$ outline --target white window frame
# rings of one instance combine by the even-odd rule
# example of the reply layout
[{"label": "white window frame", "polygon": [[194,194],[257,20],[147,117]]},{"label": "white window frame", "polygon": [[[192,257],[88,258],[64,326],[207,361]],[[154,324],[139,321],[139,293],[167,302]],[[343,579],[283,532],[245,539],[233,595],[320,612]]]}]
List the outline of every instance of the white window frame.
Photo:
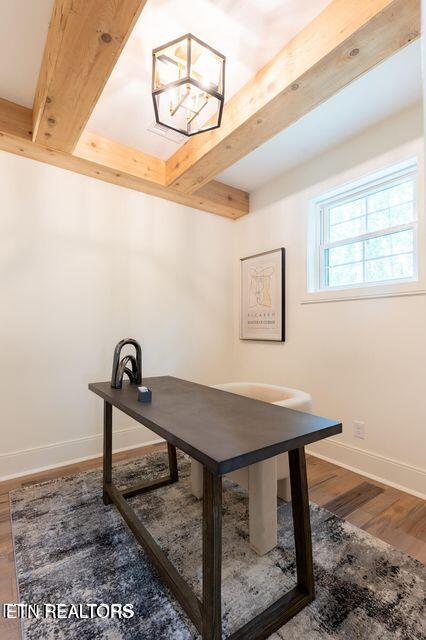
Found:
[{"label": "white window frame", "polygon": [[[309,233],[308,270],[308,291],[322,293],[368,289],[382,286],[393,286],[408,283],[418,282],[419,278],[418,198],[418,163],[416,158],[391,167],[352,183],[345,185],[311,201],[311,215]],[[324,256],[327,249],[394,233],[407,230],[413,230],[414,239],[413,276],[399,279],[392,279],[335,286],[327,286],[325,280],[325,271]],[[328,236],[329,212],[330,208],[361,197],[379,192],[384,188],[403,183],[408,178],[412,178],[414,183],[414,216],[412,222],[397,226],[391,227],[330,243],[323,240]],[[365,269],[365,262],[363,258],[363,269]]]}]

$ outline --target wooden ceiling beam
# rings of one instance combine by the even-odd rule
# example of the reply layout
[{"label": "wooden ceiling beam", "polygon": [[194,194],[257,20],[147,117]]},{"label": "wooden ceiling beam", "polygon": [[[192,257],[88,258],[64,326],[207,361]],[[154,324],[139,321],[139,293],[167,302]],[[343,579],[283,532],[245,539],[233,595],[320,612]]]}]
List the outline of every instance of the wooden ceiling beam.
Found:
[{"label": "wooden ceiling beam", "polygon": [[63,151],[72,152],[75,147],[123,48],[147,0],[55,0],[36,91],[33,112],[33,142]]},{"label": "wooden ceiling beam", "polygon": [[198,209],[233,219],[239,218],[249,212],[249,198],[247,193],[233,187],[214,181],[191,195],[181,193],[165,186],[165,161],[146,155],[139,151],[90,133],[83,133],[74,153],[65,152],[32,142],[31,132],[32,111],[6,100],[0,99],[0,149],[12,153],[120,186],[128,188]]},{"label": "wooden ceiling beam", "polygon": [[166,184],[185,193],[193,193],[227,168],[342,89],[352,81],[420,36],[420,0],[332,0],[322,13],[297,35],[235,95],[225,104],[221,128],[192,138],[166,162]]},{"label": "wooden ceiling beam", "polygon": [[32,140],[32,110],[7,100],[0,99],[0,131],[5,134],[9,134],[14,135],[26,140]]},{"label": "wooden ceiling beam", "polygon": [[[97,135],[85,132],[78,143],[73,156],[81,162],[90,163],[105,170],[114,172],[114,183],[158,196],[182,204],[234,219],[246,215],[249,211],[249,195],[244,191],[217,181],[212,181],[192,194],[184,194],[165,185],[165,162],[159,159],[145,154],[137,150],[117,142],[109,140]],[[95,173],[95,177],[100,177]]]}]

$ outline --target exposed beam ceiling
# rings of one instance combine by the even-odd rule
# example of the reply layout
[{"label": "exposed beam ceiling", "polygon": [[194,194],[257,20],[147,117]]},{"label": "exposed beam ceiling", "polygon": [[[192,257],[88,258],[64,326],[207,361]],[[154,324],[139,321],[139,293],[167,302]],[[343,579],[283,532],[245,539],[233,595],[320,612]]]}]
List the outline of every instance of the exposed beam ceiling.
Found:
[{"label": "exposed beam ceiling", "polygon": [[63,151],[72,152],[79,139],[91,113],[145,4],[147,0],[55,0],[35,97],[33,113],[33,141],[39,144],[47,144],[51,147]]},{"label": "exposed beam ceiling", "polygon": [[212,181],[192,195],[184,194],[165,186],[165,163],[161,160],[146,155],[136,150],[89,133],[84,133],[73,153],[64,152],[33,142],[31,134],[32,110],[0,99],[0,149],[9,152],[111,183],[192,207],[234,219],[249,213],[249,200],[246,192],[216,181]]},{"label": "exposed beam ceiling", "polygon": [[418,37],[420,33],[420,0],[332,0],[325,10],[292,40],[236,94],[225,105],[221,128],[192,138],[166,162],[166,184],[185,193],[192,193],[210,181],[218,174],[307,113],[358,77]]},{"label": "exposed beam ceiling", "polygon": [[294,38],[226,104],[221,128],[191,139],[166,162],[123,145],[83,131],[91,112],[144,5],[147,0],[89,0],[56,0],[45,49],[33,110],[0,99],[0,149],[152,195],[231,218],[237,218],[249,212],[248,193],[213,180],[216,175],[330,97],[353,80],[419,36],[420,32],[420,0],[332,0],[325,10]]}]

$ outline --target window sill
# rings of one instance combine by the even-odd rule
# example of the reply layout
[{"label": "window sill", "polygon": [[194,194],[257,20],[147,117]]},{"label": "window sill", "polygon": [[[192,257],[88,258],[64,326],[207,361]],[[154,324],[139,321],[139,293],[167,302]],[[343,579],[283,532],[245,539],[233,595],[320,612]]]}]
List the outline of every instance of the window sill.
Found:
[{"label": "window sill", "polygon": [[351,291],[352,292],[336,292],[334,295],[330,292],[323,292],[316,294],[312,293],[312,297],[304,299],[300,301],[301,305],[324,303],[372,299],[401,297],[426,295],[426,289],[411,289],[409,290],[403,290],[385,291],[371,293]]}]

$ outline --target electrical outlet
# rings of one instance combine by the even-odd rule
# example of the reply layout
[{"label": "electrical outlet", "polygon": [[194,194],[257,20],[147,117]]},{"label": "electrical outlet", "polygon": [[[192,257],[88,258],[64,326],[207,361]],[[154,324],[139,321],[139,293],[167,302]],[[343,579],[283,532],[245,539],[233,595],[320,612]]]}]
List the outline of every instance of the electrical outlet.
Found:
[{"label": "electrical outlet", "polygon": [[365,423],[361,421],[355,421],[354,419],[353,424],[353,433],[354,437],[362,439],[366,438],[365,437]]}]

